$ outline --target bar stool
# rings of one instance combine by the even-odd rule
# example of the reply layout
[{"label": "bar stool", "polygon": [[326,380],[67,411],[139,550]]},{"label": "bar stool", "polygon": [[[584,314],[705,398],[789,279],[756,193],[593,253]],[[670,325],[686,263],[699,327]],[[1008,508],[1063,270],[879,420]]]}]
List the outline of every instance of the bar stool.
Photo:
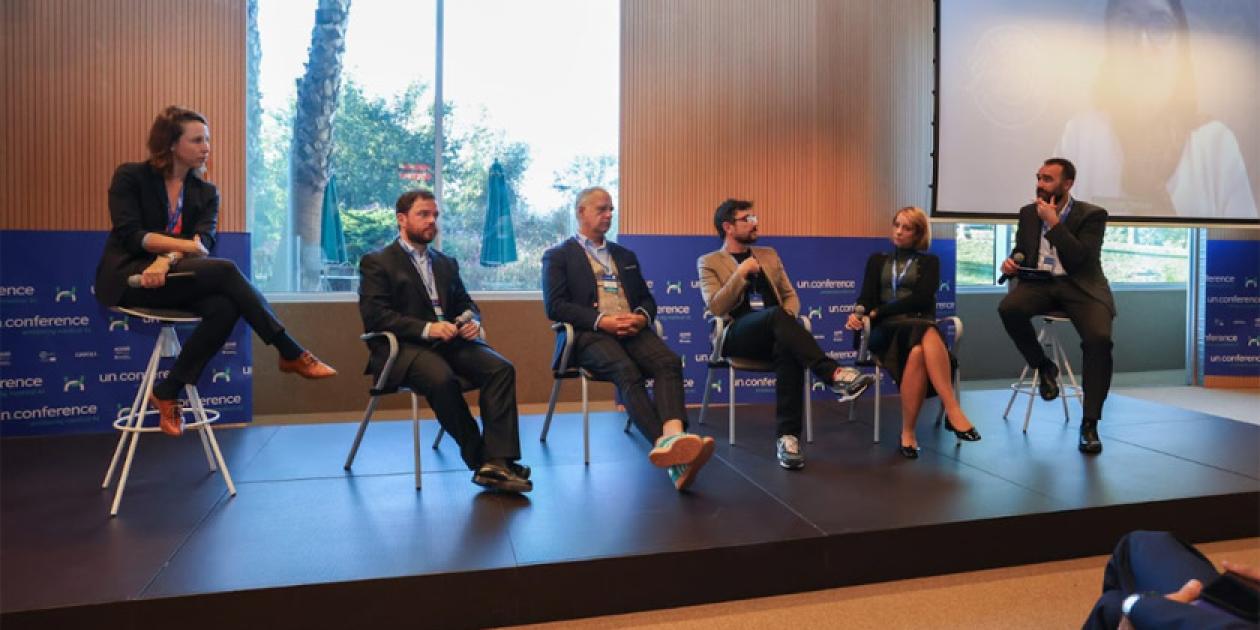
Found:
[{"label": "bar stool", "polygon": [[[1083,391],[1077,380],[1053,326],[1054,324],[1071,323],[1065,311],[1053,311],[1042,316],[1042,325],[1036,338],[1047,350],[1047,355],[1060,371],[1056,379],[1060,392],[1064,415],[1065,424],[1070,422],[1067,398],[1074,396],[1083,407]],[[1034,398],[1040,397],[1038,385],[1039,370],[1025,365],[1021,371],[1018,381],[1010,386],[1012,393],[1003,415],[1003,420],[1007,418],[1017,396],[1026,394],[1029,398],[1022,431],[1027,432]],[[1062,380],[1065,373],[1070,383],[1065,385]],[[1031,378],[1026,378],[1031,369]]]},{"label": "bar stool", "polygon": [[[116,306],[109,310],[146,321],[162,323],[152,353],[130,409],[120,409],[112,427],[120,432],[120,438],[101,487],[108,488],[124,448],[126,453],[110,513],[111,517],[116,516],[130,471],[140,434],[161,431],[158,426],[144,426],[145,416],[159,414],[158,410],[149,408],[149,399],[156,380],[160,359],[178,356],[181,348],[174,326],[178,323],[195,323],[200,321],[200,316],[180,310]],[[211,426],[221,416],[217,410],[208,410],[204,406],[195,385],[189,384],[184,387],[190,406],[182,411],[193,414],[193,421],[185,425],[185,429],[197,429],[210,472],[220,472],[231,496],[236,496],[236,490]]]}]

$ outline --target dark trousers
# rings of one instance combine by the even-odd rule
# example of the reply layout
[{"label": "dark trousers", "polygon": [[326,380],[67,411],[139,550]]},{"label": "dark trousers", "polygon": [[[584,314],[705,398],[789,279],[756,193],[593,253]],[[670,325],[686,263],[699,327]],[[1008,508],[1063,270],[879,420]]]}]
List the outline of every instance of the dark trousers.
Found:
[{"label": "dark trousers", "polygon": [[[425,396],[443,428],[459,445],[462,458],[468,467],[474,470],[490,459],[518,460],[520,453],[514,365],[483,342],[457,339],[431,347],[418,347],[416,357],[407,368],[403,382],[415,392]],[[460,376],[480,389],[479,399],[484,430],[480,430],[464,398]]]},{"label": "dark trousers", "polygon": [[[677,419],[687,424],[682,378],[682,360],[648,327],[635,335],[627,337],[616,337],[600,331],[579,331],[575,343],[578,364],[599,379],[610,381],[616,386],[631,419],[645,438],[653,445],[662,434],[664,420]],[[654,379],[655,403],[647,393],[645,382],[648,377]]]},{"label": "dark trousers", "polygon": [[174,271],[195,273],[192,278],[169,278],[165,286],[155,289],[127,288],[120,301],[121,306],[180,309],[196,313],[202,320],[182,345],[182,349],[170,372],[170,377],[184,384],[195,384],[209,361],[228,339],[238,319],[243,318],[264,343],[270,344],[284,329],[264,298],[243,275],[233,261],[217,258],[193,258],[180,261]]},{"label": "dark trousers", "polygon": [[1083,419],[1095,421],[1101,419],[1103,406],[1110,387],[1113,369],[1112,314],[1104,304],[1091,297],[1066,278],[1058,278],[1048,281],[1021,281],[1001,302],[998,310],[1006,330],[1030,367],[1039,368],[1049,362],[1041,345],[1037,341],[1031,318],[1055,310],[1062,310],[1067,314],[1080,337],[1083,354],[1082,383],[1084,390]]},{"label": "dark trousers", "polygon": [[804,369],[809,368],[821,381],[830,384],[838,364],[825,355],[813,337],[796,318],[780,307],[776,306],[764,310],[751,312],[736,319],[730,326],[724,347],[724,355],[774,362],[776,377],[776,405],[777,435],[801,436],[802,427]]},{"label": "dark trousers", "polygon": [[[1189,579],[1198,579],[1205,587],[1219,575],[1210,561],[1196,549],[1180,541],[1168,532],[1134,531],[1124,536],[1118,544],[1105,569],[1102,595],[1095,605],[1084,625],[1088,629],[1115,629],[1122,618],[1121,604],[1129,594],[1153,592],[1163,594],[1177,592]],[[1171,624],[1167,627],[1192,627]]]}]

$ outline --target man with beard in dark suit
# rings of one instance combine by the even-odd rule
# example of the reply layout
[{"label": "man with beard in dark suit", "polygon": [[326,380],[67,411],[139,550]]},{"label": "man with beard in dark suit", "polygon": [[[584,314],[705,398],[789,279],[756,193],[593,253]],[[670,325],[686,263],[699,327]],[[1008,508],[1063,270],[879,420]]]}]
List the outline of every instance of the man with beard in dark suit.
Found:
[{"label": "man with beard in dark suit", "polygon": [[[1103,446],[1096,430],[1112,378],[1112,323],[1117,311],[1109,286],[1101,266],[1101,252],[1108,214],[1103,208],[1072,198],[1070,192],[1076,176],[1075,166],[1065,158],[1050,158],[1038,169],[1035,203],[1021,207],[1013,255],[1002,263],[1001,271],[1008,276],[1016,275],[1021,265],[1038,269],[1044,278],[1022,279],[999,305],[999,313],[1009,335],[1031,368],[1039,370],[1039,388],[1042,399],[1052,400],[1059,395],[1058,368],[1045,354],[1031,322],[1032,317],[1059,310],[1066,312],[1080,336],[1083,353],[1083,413],[1078,449],[1087,454],[1101,453]],[[1016,254],[1022,255],[1022,263],[1015,261]]]},{"label": "man with beard in dark suit", "polygon": [[[472,482],[487,488],[510,492],[532,491],[529,468],[515,462],[520,456],[514,366],[480,339],[479,310],[464,288],[456,260],[430,247],[438,232],[439,209],[433,194],[425,189],[404,193],[395,204],[400,236],[393,244],[362,257],[359,305],[366,332],[393,332],[399,340],[399,352],[385,383],[387,389],[404,384],[427,398],[443,428],[458,442],[463,460],[474,473]],[[480,431],[464,399],[459,376],[479,387],[484,433]],[[370,359],[365,373],[379,376],[390,353],[386,339],[370,340]]]}]

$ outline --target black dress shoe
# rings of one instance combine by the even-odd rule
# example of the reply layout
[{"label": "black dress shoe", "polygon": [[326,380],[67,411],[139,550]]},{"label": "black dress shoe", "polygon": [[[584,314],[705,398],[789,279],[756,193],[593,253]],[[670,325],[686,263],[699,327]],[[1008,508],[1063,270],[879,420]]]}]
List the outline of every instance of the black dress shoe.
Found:
[{"label": "black dress shoe", "polygon": [[1078,450],[1087,454],[1099,454],[1104,449],[1097,431],[1097,420],[1083,420],[1080,429],[1080,436],[1078,444]]},{"label": "black dress shoe", "polygon": [[518,476],[526,480],[530,479],[531,473],[531,469],[528,465],[524,465],[517,462],[510,462],[508,465],[508,469]]},{"label": "black dress shoe", "polygon": [[946,429],[955,434],[958,440],[972,442],[981,440],[981,436],[974,426],[970,429],[963,431],[956,430],[953,426],[947,415],[944,419],[944,425]]},{"label": "black dress shoe", "polygon": [[486,463],[476,470],[472,479],[473,483],[486,488],[503,492],[522,493],[531,491],[533,487],[532,482],[518,475],[508,468],[498,464]]},{"label": "black dress shoe", "polygon": [[1040,395],[1044,400],[1049,401],[1056,399],[1059,395],[1058,377],[1059,371],[1057,367],[1054,363],[1047,361],[1039,370],[1039,389]]},{"label": "black dress shoe", "polygon": [[918,459],[920,448],[916,446],[909,446],[901,445],[899,448],[899,453],[904,457],[908,459]]}]

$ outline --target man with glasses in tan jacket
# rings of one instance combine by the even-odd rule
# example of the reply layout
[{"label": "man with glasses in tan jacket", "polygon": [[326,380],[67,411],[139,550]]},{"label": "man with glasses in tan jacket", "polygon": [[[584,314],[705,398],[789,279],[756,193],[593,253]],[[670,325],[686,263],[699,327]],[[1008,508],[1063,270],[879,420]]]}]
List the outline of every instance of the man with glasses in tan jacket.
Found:
[{"label": "man with glasses in tan jacket", "polygon": [[776,451],[780,467],[791,470],[803,468],[805,460],[801,450],[803,368],[808,368],[844,401],[856,398],[873,382],[873,377],[855,369],[842,367],[825,355],[811,334],[798,319],[800,303],[778,255],[773,248],[753,246],[758,236],[757,216],[751,212],[752,202],[728,198],[715,210],[714,225],[723,247],[698,258],[698,268],[703,298],[709,314],[730,320],[724,350],[725,355],[774,362],[776,375]]}]

